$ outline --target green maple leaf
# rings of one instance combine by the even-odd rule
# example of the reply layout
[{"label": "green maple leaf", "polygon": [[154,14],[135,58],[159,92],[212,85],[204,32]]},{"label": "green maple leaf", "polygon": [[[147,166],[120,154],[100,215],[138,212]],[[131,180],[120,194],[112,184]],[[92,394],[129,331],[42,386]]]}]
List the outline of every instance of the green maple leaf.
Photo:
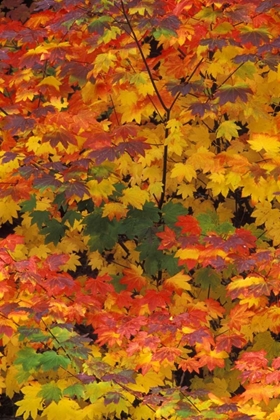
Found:
[{"label": "green maple leaf", "polygon": [[65,234],[65,232],[67,228],[63,223],[55,219],[47,220],[49,221],[45,224],[48,226],[42,228],[40,232],[41,234],[45,235],[45,244],[53,242],[56,246],[58,244],[60,240]]},{"label": "green maple leaf", "polygon": [[41,359],[41,355],[36,353],[34,349],[27,347],[18,352],[17,355],[16,359],[14,362],[15,365],[20,365],[23,369],[24,371],[29,372],[34,369],[35,371],[40,365]]},{"label": "green maple leaf", "polygon": [[22,212],[30,212],[34,210],[36,206],[37,201],[36,198],[35,194],[32,194],[30,197],[30,199],[25,201],[21,203]]},{"label": "green maple leaf", "polygon": [[77,220],[81,220],[82,218],[82,217],[81,213],[77,212],[73,210],[68,210],[65,214],[62,219],[63,225],[67,220],[71,226],[74,226],[75,221]]},{"label": "green maple leaf", "polygon": [[101,209],[95,209],[95,211],[84,219],[83,223],[85,226],[84,231],[85,235],[89,235],[90,238],[88,243],[91,251],[97,251],[102,252],[106,249],[110,249],[114,247],[118,239],[119,228],[119,224],[114,220],[110,221],[110,220],[102,216]]},{"label": "green maple leaf", "polygon": [[71,398],[75,397],[79,398],[83,398],[84,394],[84,388],[82,384],[76,383],[78,384],[71,385],[69,386],[63,390],[63,394],[64,396],[68,396]]},{"label": "green maple leaf", "polygon": [[62,395],[62,393],[60,389],[55,383],[51,382],[50,383],[44,384],[43,384],[41,389],[37,395],[38,397],[40,396],[41,397],[48,403],[52,401],[56,402],[56,403],[61,399]]},{"label": "green maple leaf", "polygon": [[196,271],[194,275],[194,277],[195,283],[203,289],[207,289],[210,287],[213,289],[217,288],[220,284],[220,278],[218,274],[211,268],[209,267],[204,267],[206,268],[201,268]]},{"label": "green maple leaf", "polygon": [[65,356],[57,354],[56,352],[51,350],[52,351],[47,351],[40,355],[41,356],[40,360],[40,364],[43,370],[43,371],[56,370],[61,367],[65,368],[66,369],[70,363],[70,360]]},{"label": "green maple leaf", "polygon": [[180,203],[174,203],[171,201],[167,202],[164,206],[163,204],[162,210],[164,221],[168,226],[173,226],[177,220],[178,216],[185,215],[189,214],[188,213],[187,209]]},{"label": "green maple leaf", "polygon": [[36,210],[31,213],[31,224],[35,224],[39,227],[37,228],[42,228],[42,226],[47,224],[49,222],[50,218],[50,214],[48,211],[44,210],[45,211]]},{"label": "green maple leaf", "polygon": [[19,326],[18,329],[19,334],[20,332],[19,340],[22,341],[26,338],[33,342],[44,342],[48,341],[50,337],[43,332],[38,328],[33,328],[29,327]]}]

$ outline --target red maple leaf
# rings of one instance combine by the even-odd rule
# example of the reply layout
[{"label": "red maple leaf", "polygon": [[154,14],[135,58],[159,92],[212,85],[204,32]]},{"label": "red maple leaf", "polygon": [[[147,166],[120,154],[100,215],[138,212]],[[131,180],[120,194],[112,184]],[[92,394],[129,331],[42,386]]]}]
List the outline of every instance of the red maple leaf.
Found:
[{"label": "red maple leaf", "polygon": [[174,362],[176,358],[182,354],[182,350],[181,350],[176,347],[163,347],[159,349],[153,354],[152,360],[157,360],[161,362],[162,362],[165,360],[166,360],[172,363],[173,362]]},{"label": "red maple leaf", "polygon": [[130,266],[132,267],[124,269],[123,272],[124,275],[120,281],[121,284],[123,284],[127,285],[127,290],[130,291],[137,290],[135,291],[140,291],[147,283],[147,279],[143,276],[141,275],[142,271],[141,267],[139,266],[137,267],[133,265]]},{"label": "red maple leaf", "polygon": [[160,249],[158,250],[169,249],[176,245],[177,243],[176,235],[174,231],[167,226],[166,225],[163,232],[156,233],[156,234],[160,239],[161,237],[161,243],[159,247],[157,248]]},{"label": "red maple leaf", "polygon": [[114,287],[113,285],[109,283],[112,279],[110,276],[105,274],[106,275],[100,276],[96,278],[88,278],[85,286],[86,290],[90,291],[93,295],[100,294],[104,294],[114,292]]},{"label": "red maple leaf", "polygon": [[182,233],[185,233],[195,235],[200,235],[201,233],[201,229],[198,220],[193,217],[194,216],[188,215],[183,215],[185,216],[180,216],[179,215],[178,220],[175,225],[176,226],[178,226],[182,228]]}]

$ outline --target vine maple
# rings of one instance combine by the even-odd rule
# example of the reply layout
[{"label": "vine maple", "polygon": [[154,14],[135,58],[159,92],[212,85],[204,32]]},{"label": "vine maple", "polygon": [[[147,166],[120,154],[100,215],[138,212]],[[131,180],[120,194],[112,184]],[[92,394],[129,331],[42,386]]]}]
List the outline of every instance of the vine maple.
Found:
[{"label": "vine maple", "polygon": [[1,389],[8,400],[16,404],[16,416],[36,420],[64,418],[68,420],[121,419],[278,419],[280,411],[279,362],[279,248],[280,240],[279,123],[280,90],[279,79],[279,1],[266,1],[136,0],[37,0],[28,8],[25,1],[1,2],[0,39],[1,75],[0,79],[1,151],[0,186],[0,279]]}]

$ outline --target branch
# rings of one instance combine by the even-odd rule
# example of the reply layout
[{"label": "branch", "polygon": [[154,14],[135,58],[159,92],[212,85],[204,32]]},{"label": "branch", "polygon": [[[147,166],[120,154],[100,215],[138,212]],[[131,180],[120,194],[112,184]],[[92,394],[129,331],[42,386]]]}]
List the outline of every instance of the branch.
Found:
[{"label": "branch", "polygon": [[145,57],[140,44],[133,28],[124,7],[123,0],[121,0],[121,5],[123,14],[131,32],[133,38],[136,44],[139,51],[144,64],[155,92],[162,106],[166,112],[168,112],[168,108],[163,101],[161,96],[158,90],[154,80],[152,74]]},{"label": "branch", "polygon": [[230,74],[218,87],[217,85],[217,89],[218,89],[226,83],[239,68],[244,65],[244,62],[242,63],[231,73]]}]

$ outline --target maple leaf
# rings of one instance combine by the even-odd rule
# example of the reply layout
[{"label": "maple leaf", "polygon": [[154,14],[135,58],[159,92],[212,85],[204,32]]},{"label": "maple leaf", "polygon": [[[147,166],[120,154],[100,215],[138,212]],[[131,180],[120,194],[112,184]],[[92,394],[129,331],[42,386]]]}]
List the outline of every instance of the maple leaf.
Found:
[{"label": "maple leaf", "polygon": [[131,265],[130,268],[127,268],[122,271],[124,275],[120,281],[121,284],[125,284],[127,286],[127,290],[132,291],[134,290],[141,291],[142,288],[146,286],[147,282],[147,279],[143,276],[142,275],[143,270],[142,270],[141,266],[139,266]]},{"label": "maple leaf", "polygon": [[262,368],[266,368],[268,364],[268,361],[266,357],[266,351],[262,350],[258,351],[252,352],[244,352],[241,356],[236,362],[236,366],[237,366],[239,370],[257,370]]},{"label": "maple leaf", "polygon": [[245,323],[250,323],[250,318],[254,317],[254,312],[252,311],[248,311],[248,306],[246,305],[236,305],[230,312],[230,316],[229,327],[234,329],[238,331],[241,329],[242,325],[247,324]]},{"label": "maple leaf", "polygon": [[86,289],[88,289],[91,293],[95,294],[100,293],[109,293],[114,291],[114,288],[112,284],[108,284],[110,283],[112,279],[111,277],[107,275],[102,275],[104,276],[98,276],[98,277],[94,279],[92,278],[88,278],[86,282]]},{"label": "maple leaf", "polygon": [[225,121],[221,123],[217,131],[217,138],[222,137],[226,138],[225,139],[230,141],[233,137],[238,137],[238,130],[240,130],[240,127],[233,121]]},{"label": "maple leaf", "polygon": [[181,227],[182,231],[182,233],[185,233],[193,235],[200,235],[201,233],[201,229],[199,225],[198,220],[192,216],[188,215],[184,215],[186,216],[180,216],[179,215],[178,220],[175,224],[175,226],[177,226]]},{"label": "maple leaf", "polygon": [[255,46],[259,46],[262,42],[266,43],[268,42],[270,37],[268,36],[270,35],[267,29],[265,28],[255,28],[253,29],[247,26],[243,26],[245,27],[243,28],[240,36],[242,41],[244,44],[249,43],[250,43]]},{"label": "maple leaf", "polygon": [[[17,402],[16,404],[19,408],[17,410],[16,415],[19,416],[23,415],[24,420],[26,420],[31,416],[32,418],[36,418],[39,410],[40,411],[41,411],[43,407],[42,403],[43,403],[42,397],[37,395],[41,391],[41,386],[38,382],[37,385],[34,381],[31,386],[26,386],[22,388],[22,392],[23,392],[25,396],[23,400]],[[32,401],[32,404],[29,403]]]},{"label": "maple leaf", "polygon": [[171,172],[171,178],[177,178],[179,182],[182,182],[185,177],[187,181],[191,182],[193,178],[196,178],[196,172],[192,166],[190,164],[176,163],[174,166],[174,167]]},{"label": "maple leaf", "polygon": [[158,248],[160,250],[166,249],[170,249],[177,244],[176,233],[167,226],[165,226],[164,231],[165,232],[159,232],[155,234],[161,239],[161,243]]},{"label": "maple leaf", "polygon": [[60,293],[63,291],[67,293],[71,291],[75,285],[74,282],[73,278],[67,273],[55,273],[51,272],[46,274],[46,283],[44,282],[45,287],[47,287],[50,295],[55,295]]},{"label": "maple leaf", "polygon": [[221,106],[227,103],[228,102],[235,103],[239,97],[241,101],[246,102],[248,101],[248,94],[252,94],[253,93],[250,87],[249,87],[245,84],[237,84],[233,86],[231,85],[224,84],[224,85],[220,87],[216,94],[216,95],[219,99],[219,102]]},{"label": "maple leaf", "polygon": [[61,399],[62,395],[61,389],[53,382],[50,383],[42,385],[42,387],[37,396],[43,398],[45,402],[49,403],[53,400],[56,404]]},{"label": "maple leaf", "polygon": [[211,107],[209,103],[205,103],[195,102],[189,106],[189,108],[192,112],[193,115],[198,115],[201,117],[203,117],[205,113],[211,109]]},{"label": "maple leaf", "polygon": [[165,362],[163,361],[166,360],[171,363],[175,363],[174,362],[178,356],[180,356],[182,352],[180,349],[173,347],[164,347],[159,349],[154,353],[153,358],[153,360],[157,360],[161,362]]},{"label": "maple leaf", "polygon": [[24,132],[28,130],[32,130],[34,127],[36,123],[34,119],[30,118],[26,118],[25,116],[17,115],[6,116],[4,123],[4,126],[6,130],[11,130],[11,133],[14,135],[18,133]]},{"label": "maple leaf", "polygon": [[120,203],[105,203],[103,207],[103,210],[102,217],[104,217],[108,216],[109,220],[113,220],[115,218],[119,221],[127,215],[128,209],[124,208],[124,206]]},{"label": "maple leaf", "polygon": [[90,152],[88,155],[90,158],[94,158],[96,162],[97,165],[99,165],[105,161],[107,160],[109,161],[113,161],[115,160],[117,156],[117,152],[118,152],[116,148],[109,146],[108,147],[104,147],[99,149],[95,151]]},{"label": "maple leaf", "polygon": [[247,340],[243,337],[239,335],[235,334],[228,334],[217,337],[217,345],[216,349],[218,352],[223,350],[229,353],[232,351],[232,347],[242,348],[247,342]]},{"label": "maple leaf", "polygon": [[266,134],[253,134],[252,133],[251,138],[248,142],[251,146],[252,149],[259,152],[259,151],[264,150],[268,152],[276,153],[279,152],[280,145],[279,138],[278,136]]},{"label": "maple leaf", "polygon": [[51,271],[55,271],[59,269],[62,265],[66,264],[69,258],[69,256],[65,254],[56,254],[48,256],[45,262],[48,264],[49,268]]},{"label": "maple leaf", "polygon": [[137,140],[130,140],[129,142],[125,142],[119,143],[117,147],[116,146],[116,151],[117,155],[121,155],[126,152],[130,154],[132,156],[140,155],[145,156],[145,150],[149,149],[152,147],[148,144],[142,141],[146,139],[144,138],[140,139],[139,137]]},{"label": "maple leaf", "polygon": [[131,205],[137,209],[141,210],[146,201],[149,201],[149,195],[147,191],[143,190],[139,187],[135,186],[124,190],[123,193],[122,197],[120,199],[125,206],[130,205]]},{"label": "maple leaf", "polygon": [[225,363],[224,359],[228,358],[228,354],[224,351],[219,352],[215,349],[211,351],[210,343],[204,340],[202,344],[198,344],[197,347],[197,353],[196,357],[199,358],[199,362],[201,367],[203,366],[207,366],[207,368],[211,371],[215,369],[217,367],[224,367]]},{"label": "maple leaf", "polygon": [[191,279],[191,277],[185,274],[183,270],[182,270],[174,276],[164,281],[164,287],[169,290],[173,290],[179,294],[184,290],[191,290],[191,287],[189,283],[188,283]]},{"label": "maple leaf", "polygon": [[63,397],[60,401],[56,402],[52,401],[46,408],[44,408],[42,415],[47,416],[48,419],[52,420],[56,420],[58,416],[65,419],[66,420],[70,420],[77,417],[79,415],[79,411],[81,411],[79,404],[71,399],[66,397]]}]

